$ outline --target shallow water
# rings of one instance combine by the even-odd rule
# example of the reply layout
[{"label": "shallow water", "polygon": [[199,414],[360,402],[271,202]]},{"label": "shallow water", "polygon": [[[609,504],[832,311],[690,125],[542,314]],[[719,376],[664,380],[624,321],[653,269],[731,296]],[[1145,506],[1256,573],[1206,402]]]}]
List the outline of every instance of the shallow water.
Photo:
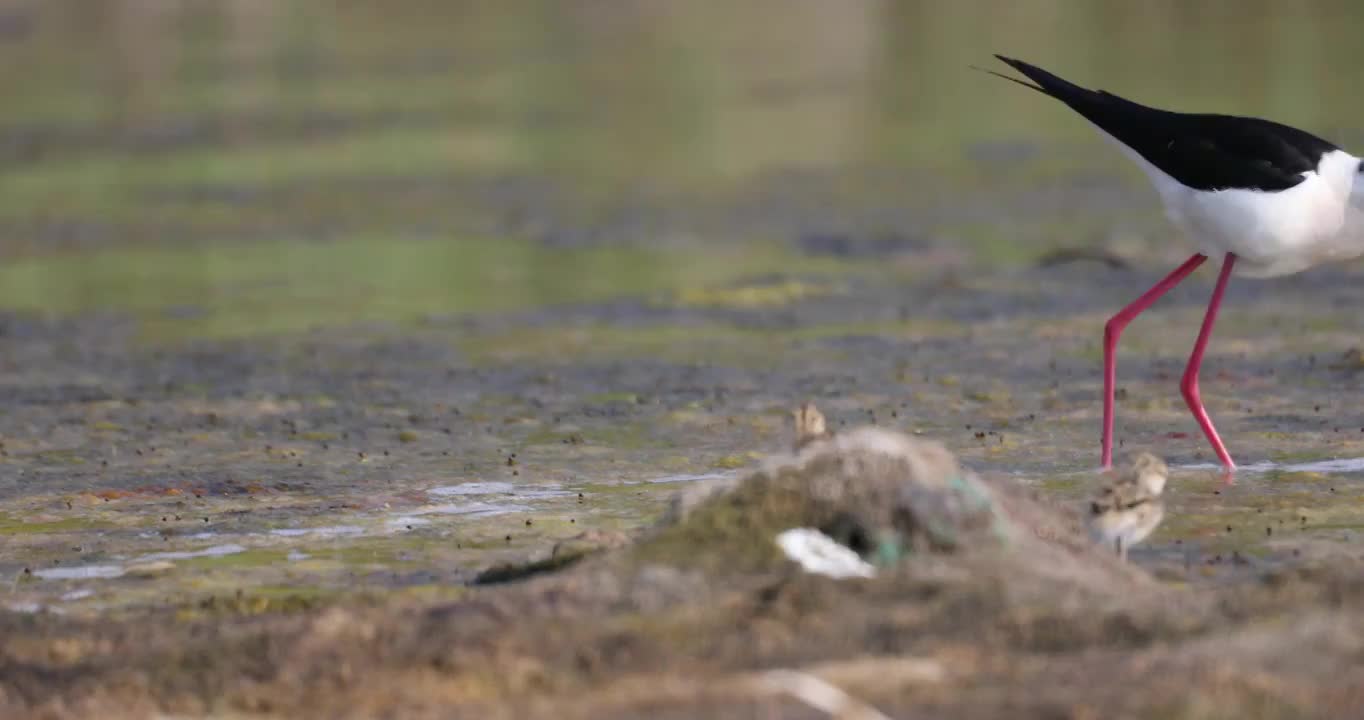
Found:
[{"label": "shallow water", "polygon": [[[136,315],[141,335],[161,339],[289,333],[350,322],[391,322],[693,289],[755,273],[829,270],[829,261],[933,250],[996,263],[1022,262],[1053,246],[1115,240],[1136,253],[1167,238],[1140,174],[1054,103],[971,69],[1003,51],[1155,104],[1267,114],[1342,141],[1353,137],[1361,106],[1347,67],[1362,9],[1336,3],[1261,4],[1091,3],[1081,8],[1022,8],[999,2],[789,2],[656,4],[632,2],[608,16],[590,3],[397,3],[393,14],[305,1],[284,5],[246,0],[156,7],[133,0],[107,2],[93,17],[74,0],[16,3],[6,10],[0,65],[25,69],[0,75],[9,110],[0,126],[0,307],[67,313],[97,309]],[[1119,26],[1128,38],[1161,37],[1160,46],[1093,41]],[[766,27],[759,43],[746,28]]]},{"label": "shallow water", "polygon": [[[788,444],[787,412],[812,397],[839,428],[872,421],[942,439],[973,468],[1011,473],[1078,504],[1096,483],[1099,343],[1103,320],[1181,258],[1140,174],[1060,107],[968,68],[1001,51],[1152,104],[1272,115],[1343,142],[1359,136],[1360,98],[1348,67],[1363,9],[1340,4],[1094,3],[1069,8],[978,2],[627,3],[607,15],[592,3],[398,3],[385,12],[321,3],[103,3],[97,12],[68,0],[0,6],[0,92],[9,100],[0,130],[0,544],[0,599],[7,607],[92,612],[175,606],[241,590],[322,597],[457,588],[491,565],[536,558],[585,529],[632,529],[650,523],[680,484],[743,473]],[[1360,268],[1347,265],[1271,282],[1234,283],[1206,365],[1202,393],[1242,469],[1235,486],[1224,485],[1178,395],[1177,381],[1211,283],[1206,271],[1151,310],[1123,336],[1118,427],[1124,450],[1150,447],[1171,460],[1170,518],[1137,561],[1208,563],[1230,552],[1267,561],[1290,556],[1296,540],[1351,538],[1359,527],[1364,420],[1356,405]],[[1101,247],[1123,263],[1038,264],[1051,249]]]},{"label": "shallow water", "polygon": [[[1287,472],[1328,473],[1338,475],[1364,472],[1364,458],[1334,458],[1332,459],[1299,463],[1279,463],[1264,461],[1245,466],[1238,466],[1236,475],[1269,473],[1274,471]],[[1185,469],[1220,469],[1221,466],[1215,463],[1198,463],[1179,466]]]}]

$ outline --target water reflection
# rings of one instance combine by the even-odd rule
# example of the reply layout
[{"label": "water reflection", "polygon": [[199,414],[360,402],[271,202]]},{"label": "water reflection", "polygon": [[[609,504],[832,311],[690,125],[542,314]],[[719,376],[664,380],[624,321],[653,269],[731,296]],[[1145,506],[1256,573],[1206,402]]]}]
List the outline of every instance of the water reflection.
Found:
[{"label": "water reflection", "polygon": [[17,115],[11,122],[53,121],[131,131],[189,115],[262,112],[463,109],[524,147],[538,168],[650,178],[678,175],[737,176],[783,167],[952,158],[961,141],[1023,132],[1082,138],[1089,129],[1062,120],[1058,110],[966,70],[995,52],[1016,54],[1074,77],[1156,102],[1267,113],[1330,131],[1353,126],[1349,42],[1364,10],[1352,4],[1251,2],[1059,3],[758,0],[741,4],[532,0],[516,2],[345,4],[300,0],[147,1],[9,0],[4,17],[23,18],[29,31],[0,43],[0,89]]},{"label": "water reflection", "polygon": [[[398,237],[432,235],[461,248],[474,236],[531,234],[572,245],[600,215],[642,201],[670,209],[747,193],[753,213],[782,214],[821,201],[841,210],[879,202],[928,219],[938,207],[999,187],[1027,187],[1078,167],[1139,180],[1135,171],[1063,110],[968,68],[1002,51],[1153,104],[1269,115],[1347,140],[1363,110],[1349,69],[1364,5],[1323,2],[990,2],[759,0],[748,2],[580,1],[331,3],[317,0],[108,0],[6,0],[0,4],[0,91],[8,109],[0,124],[0,258],[107,251],[147,244],[193,249],[198,260],[137,257],[138,275],[119,262],[37,267],[4,278],[0,307],[129,308],[120,291],[137,286],[183,286],[191,297],[215,297],[241,281],[220,248],[224,243],[354,239],[380,247]],[[562,271],[573,258],[499,255],[497,267],[536,268],[520,282],[573,283]],[[641,222],[622,230],[628,241],[692,243],[726,234],[712,223],[690,234]],[[251,294],[261,307],[352,298],[313,298],[306,282],[286,274],[287,294]],[[402,312],[469,310],[464,296],[403,298]],[[785,192],[793,171],[823,174],[825,194],[816,199]],[[375,266],[368,253],[323,261],[335,272],[363,274]],[[1036,218],[999,217],[987,217],[1017,239]],[[432,257],[413,254],[395,271],[398,278],[432,265]],[[549,181],[555,191],[506,190],[513,178]],[[661,284],[690,261],[658,258]],[[774,239],[746,227],[723,240],[732,243]],[[1108,212],[1075,208],[1047,216],[1067,217]],[[399,297],[402,289],[382,284],[373,297]],[[540,300],[565,300],[562,290]]]},{"label": "water reflection", "polygon": [[[1334,459],[1293,463],[1280,463],[1265,461],[1238,467],[1237,474],[1260,474],[1277,472],[1281,473],[1288,472],[1317,473],[1337,475],[1364,472],[1364,458],[1338,458]],[[1183,469],[1220,469],[1220,465],[1207,463],[1174,466]]]}]

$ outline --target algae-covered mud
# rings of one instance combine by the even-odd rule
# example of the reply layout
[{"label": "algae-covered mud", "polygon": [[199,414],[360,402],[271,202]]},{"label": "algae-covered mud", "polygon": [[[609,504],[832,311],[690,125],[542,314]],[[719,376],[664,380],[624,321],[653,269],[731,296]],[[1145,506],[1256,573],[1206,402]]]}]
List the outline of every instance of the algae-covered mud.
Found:
[{"label": "algae-covered mud", "polygon": [[[1185,257],[1139,174],[1084,126],[1015,87],[968,69],[1003,51],[1156,104],[1270,115],[1348,144],[1362,107],[1347,67],[1364,11],[1335,5],[1154,7],[1102,3],[1025,12],[1007,3],[519,3],[109,2],[0,2],[0,624],[0,715],[7,717],[818,717],[800,689],[822,681],[892,717],[1342,717],[1359,698],[1360,531],[1364,526],[1364,340],[1359,335],[1364,269],[1358,262],[1273,281],[1233,281],[1203,370],[1202,397],[1242,471],[1228,485],[1179,397],[1178,383],[1213,276],[1199,272],[1125,331],[1119,363],[1118,450],[1155,452],[1169,464],[1164,523],[1123,562],[1089,546],[1073,523],[1098,485],[1102,323]],[[819,463],[774,482],[757,471],[792,446],[791,410],[813,400],[836,435],[866,426],[942,447],[996,498],[1010,541],[915,545],[905,522],[869,511],[855,489],[919,487],[912,472],[852,473]],[[805,573],[781,556],[777,532],[818,525],[877,564],[876,577],[840,581]],[[893,525],[905,545],[870,550],[846,520]],[[1113,31],[1165,41],[1160,51],[1075,42]],[[929,506],[914,506],[915,526],[944,522]],[[1273,39],[1236,51],[1245,35]]]}]

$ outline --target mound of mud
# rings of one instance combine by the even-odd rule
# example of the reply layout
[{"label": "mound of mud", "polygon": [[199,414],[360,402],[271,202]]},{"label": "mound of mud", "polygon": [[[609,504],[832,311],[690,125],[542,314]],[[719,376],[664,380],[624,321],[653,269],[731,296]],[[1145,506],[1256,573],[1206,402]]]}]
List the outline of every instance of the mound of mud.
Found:
[{"label": "mound of mud", "polygon": [[[1195,590],[1161,583],[1086,540],[1076,512],[1052,506],[1014,479],[973,474],[938,443],[874,428],[862,428],[808,444],[798,452],[772,459],[748,478],[685,490],[658,526],[624,547],[613,537],[579,561],[517,581],[471,588],[462,600],[431,605],[408,601],[329,607],[288,616],[181,621],[162,615],[90,623],[51,616],[0,615],[0,716],[147,717],[152,715],[260,717],[681,718],[821,717],[858,708],[863,717],[1049,718],[1058,717],[1344,717],[1364,700],[1364,563],[1343,556],[1225,588]],[[875,566],[874,578],[834,579],[806,572],[782,553],[774,537],[792,527],[818,528]]]},{"label": "mound of mud", "polygon": [[638,558],[685,567],[700,567],[714,574],[771,570],[781,565],[782,556],[774,540],[781,531],[804,526],[817,529],[888,571],[912,570],[916,562],[934,555],[953,554],[959,567],[964,563],[991,562],[1010,567],[1012,574],[1033,574],[1101,592],[1121,592],[1129,584],[1146,582],[1149,577],[1094,547],[1086,538],[1079,515],[1072,508],[1050,505],[1036,493],[1006,477],[983,477],[967,469],[940,443],[868,425],[804,445],[797,453],[770,458],[759,471],[742,480],[724,479],[689,488],[676,495],[658,530],[641,541],[632,553]]}]

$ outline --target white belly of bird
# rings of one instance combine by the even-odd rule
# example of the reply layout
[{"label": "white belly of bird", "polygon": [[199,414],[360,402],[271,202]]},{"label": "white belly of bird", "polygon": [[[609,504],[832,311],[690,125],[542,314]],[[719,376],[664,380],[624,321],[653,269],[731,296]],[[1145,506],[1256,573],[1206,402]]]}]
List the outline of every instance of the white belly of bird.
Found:
[{"label": "white belly of bird", "polygon": [[1202,193],[1180,187],[1166,202],[1167,213],[1200,251],[1214,257],[1230,252],[1238,256],[1237,274],[1250,277],[1270,277],[1297,273],[1324,262],[1348,259],[1364,254],[1364,235],[1359,234],[1357,223],[1348,223],[1350,206],[1348,185],[1342,192],[1331,177],[1314,174],[1295,187],[1279,192],[1266,192],[1236,189]]},{"label": "white belly of bird", "polygon": [[1129,548],[1143,541],[1152,534],[1163,518],[1164,510],[1159,504],[1149,504],[1118,512],[1106,513],[1090,520],[1089,532],[1092,539],[1108,547],[1121,537],[1123,548]]},{"label": "white belly of bird", "polygon": [[1167,217],[1185,233],[1197,250],[1216,259],[1230,251],[1238,256],[1235,274],[1246,277],[1265,278],[1297,273],[1325,262],[1347,260],[1364,255],[1364,213],[1350,202],[1360,158],[1339,150],[1324,155],[1316,171],[1292,189],[1276,192],[1234,189],[1211,192],[1195,191],[1182,184],[1100,129],[1100,133],[1114,143],[1145,172],[1161,198]]}]

